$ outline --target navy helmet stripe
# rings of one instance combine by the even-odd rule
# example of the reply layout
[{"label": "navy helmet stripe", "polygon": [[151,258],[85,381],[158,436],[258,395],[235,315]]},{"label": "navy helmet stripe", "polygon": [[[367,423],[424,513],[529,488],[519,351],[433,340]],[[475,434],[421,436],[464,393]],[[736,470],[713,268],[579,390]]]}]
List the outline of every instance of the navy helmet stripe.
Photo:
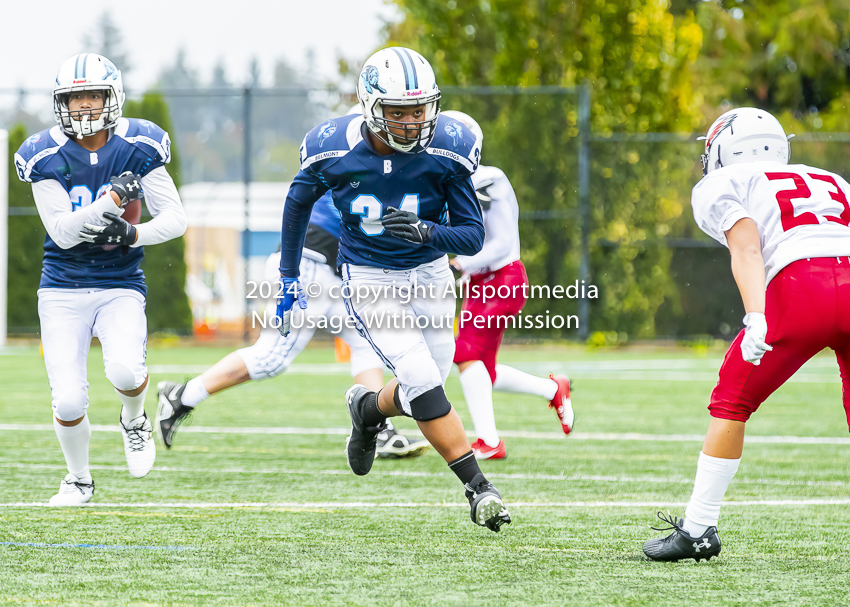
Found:
[{"label": "navy helmet stripe", "polygon": [[85,78],[85,72],[86,60],[88,55],[89,54],[86,53],[78,55],[75,66],[75,79]]},{"label": "navy helmet stripe", "polygon": [[398,47],[392,47],[392,49],[398,56],[404,69],[405,75],[405,82],[406,90],[413,90],[418,88],[418,80],[414,65],[409,53],[406,49]]},{"label": "navy helmet stripe", "polygon": [[408,50],[402,47],[400,50],[402,54],[406,57],[407,61],[406,67],[412,72],[412,89],[418,89],[418,79],[414,61]]},{"label": "navy helmet stripe", "polygon": [[409,71],[405,63],[405,57],[401,53],[398,48],[392,47],[392,50],[396,53],[400,60],[404,69],[405,79],[405,86],[406,90],[410,90],[410,76]]},{"label": "navy helmet stripe", "polygon": [[411,72],[413,72],[413,88],[418,90],[419,86],[419,78],[416,74],[416,64],[407,49],[403,48],[401,51],[407,59],[407,64]]}]

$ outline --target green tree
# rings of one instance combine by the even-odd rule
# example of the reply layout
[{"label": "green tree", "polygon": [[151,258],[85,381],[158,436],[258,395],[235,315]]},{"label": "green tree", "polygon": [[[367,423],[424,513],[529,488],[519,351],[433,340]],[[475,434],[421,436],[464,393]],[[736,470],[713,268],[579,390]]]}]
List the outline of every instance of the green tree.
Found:
[{"label": "green tree", "polygon": [[[387,26],[388,42],[415,47],[433,62],[441,86],[503,85],[516,86],[556,85],[570,88],[587,82],[592,89],[591,131],[598,135],[680,131],[689,133],[701,124],[699,92],[694,90],[691,72],[702,42],[702,32],[690,11],[676,19],[661,0],[578,0],[568,3],[557,0],[454,0],[436,3],[425,0],[394,0],[404,16],[400,22]],[[688,193],[681,186],[690,176],[694,162],[669,146],[606,142],[594,144],[592,152],[592,242],[603,241],[617,245],[593,249],[591,280],[600,287],[600,301],[594,304],[592,327],[653,336],[655,313],[666,297],[676,295],[669,274],[670,253],[662,241],[682,215]],[[467,111],[481,122],[485,134],[483,162],[501,167],[514,184],[523,214],[533,210],[550,221],[521,221],[523,255],[533,284],[572,284],[577,276],[579,236],[577,178],[578,109],[575,98],[546,95],[479,98],[462,95],[445,95],[444,107]],[[527,312],[575,312],[576,302],[531,300]]]},{"label": "green tree", "polygon": [[[182,237],[144,249],[145,257],[142,267],[145,273],[148,290],[146,311],[149,331],[173,330],[182,333],[190,333],[192,328],[192,315],[187,296],[185,292],[187,269],[185,259],[185,243]],[[148,93],[141,100],[135,101],[130,100],[125,103],[123,114],[127,117],[143,118],[152,121],[167,131],[171,131],[171,123],[167,105],[161,95]],[[180,159],[176,146],[172,144],[171,151],[171,162],[166,166],[179,189],[180,183]]]},{"label": "green tree", "polygon": [[35,213],[35,205],[30,184],[19,181],[13,159],[14,155],[29,135],[23,125],[17,124],[9,132],[8,146],[9,206],[31,214],[10,216],[8,227],[8,286],[7,321],[10,332],[20,332],[33,333],[38,331],[39,324],[37,291],[40,279],[43,251],[43,244],[46,232],[39,217]]},{"label": "green tree", "polygon": [[[693,68],[695,80],[701,83],[700,93],[704,101],[705,126],[730,107],[755,106],[775,113],[788,133],[850,132],[847,108],[850,101],[850,4],[841,0],[810,2],[803,0],[780,0],[775,2],[727,0],[723,2],[698,3],[696,19],[704,33],[705,45]],[[844,149],[845,143],[791,141],[792,159],[846,174],[850,173],[850,157]]]},{"label": "green tree", "polygon": [[87,50],[93,51],[110,59],[124,76],[131,70],[132,66],[124,46],[124,37],[109,11],[103,13],[98,21],[93,34],[87,34],[84,38],[84,44]]},{"label": "green tree", "polygon": [[817,2],[805,0],[749,1],[725,0],[721,2],[699,2],[696,11],[696,20],[703,32],[705,43],[693,70],[708,104],[706,115],[712,119],[725,99],[734,106],[753,105],[772,112],[791,112],[799,118],[810,113],[815,115],[846,92],[850,70],[850,4],[842,0],[824,0]]}]

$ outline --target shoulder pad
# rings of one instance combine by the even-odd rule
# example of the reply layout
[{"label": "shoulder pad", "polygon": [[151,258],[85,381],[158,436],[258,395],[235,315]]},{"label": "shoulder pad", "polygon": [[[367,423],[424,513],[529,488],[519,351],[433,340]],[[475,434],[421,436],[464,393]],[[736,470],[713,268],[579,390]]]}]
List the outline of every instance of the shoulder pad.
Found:
[{"label": "shoulder pad", "polygon": [[349,152],[360,139],[359,124],[363,122],[362,116],[354,114],[324,121],[307,133],[300,148],[300,161],[302,170],[313,164],[324,160],[340,158]]},{"label": "shoulder pad", "polygon": [[440,114],[435,128],[436,130],[434,138],[427,150],[428,153],[440,159],[458,174],[470,175],[476,171],[480,158],[480,144],[477,140],[475,134],[459,122],[444,116]]},{"label": "shoulder pad", "polygon": [[505,188],[509,189],[512,193],[512,187],[507,177],[502,170],[494,166],[480,165],[472,177],[472,181],[479,201],[484,210],[489,210],[494,199],[498,199],[500,191],[504,195]]},{"label": "shoulder pad", "polygon": [[154,123],[145,119],[119,118],[115,128],[114,135],[122,138],[130,144],[143,150],[151,157],[163,163],[170,163],[171,155],[170,148],[171,144],[169,134]]},{"label": "shoulder pad", "polygon": [[27,182],[38,182],[45,178],[39,171],[39,167],[45,160],[54,154],[69,140],[57,125],[35,134],[26,139],[20,147],[14,157],[15,168],[20,180]]}]

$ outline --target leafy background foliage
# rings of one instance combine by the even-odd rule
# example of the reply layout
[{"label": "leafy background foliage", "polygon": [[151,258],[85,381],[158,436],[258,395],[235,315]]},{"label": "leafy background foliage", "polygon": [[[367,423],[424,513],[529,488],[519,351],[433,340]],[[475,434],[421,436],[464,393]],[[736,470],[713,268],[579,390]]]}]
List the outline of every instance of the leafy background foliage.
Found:
[{"label": "leafy background foliage", "polygon": [[[742,308],[722,249],[669,249],[667,238],[705,238],[694,225],[689,210],[690,187],[699,179],[699,145],[622,139],[622,134],[702,132],[722,112],[739,105],[755,105],[777,113],[789,132],[850,130],[847,114],[850,53],[850,7],[846,2],[750,1],[578,0],[569,3],[543,0],[450,0],[446,2],[394,0],[404,17],[387,28],[388,43],[412,46],[433,60],[440,85],[556,85],[570,88],[587,82],[591,89],[591,204],[592,282],[600,287],[600,300],[592,302],[591,328],[639,337],[698,333],[727,334],[740,323]],[[523,256],[532,284],[572,284],[577,276],[579,237],[577,178],[577,99],[527,96],[520,100],[447,95],[445,106],[469,112],[481,122],[485,135],[483,162],[501,167],[513,182],[523,212],[548,210],[551,220],[521,221]],[[836,160],[834,144],[794,146],[796,159],[840,170],[848,160]],[[575,312],[575,301],[531,301],[525,312]]]},{"label": "leafy background foliage", "polygon": [[[690,190],[700,177],[699,145],[693,141],[718,115],[735,106],[754,105],[776,113],[789,133],[850,133],[850,5],[844,0],[616,0],[388,0],[400,9],[401,18],[387,25],[383,45],[400,44],[416,48],[432,61],[442,88],[492,85],[577,87],[586,84],[591,92],[590,129],[591,281],[599,287],[600,298],[591,302],[591,330],[608,332],[624,339],[705,334],[730,337],[744,313],[722,248],[681,248],[676,239],[710,240],[692,222],[689,204]],[[523,255],[532,284],[571,285],[578,277],[580,230],[578,218],[578,102],[576,94],[474,95],[453,90],[444,96],[444,109],[459,109],[475,116],[485,131],[483,162],[501,167],[511,179],[520,202]],[[169,129],[184,155],[184,167],[176,159],[168,169],[177,180],[241,181],[241,100],[238,96],[202,97],[147,97],[126,104],[125,115],[146,117]],[[304,96],[254,99],[252,146],[254,180],[286,181],[297,171],[297,148],[302,134],[320,118],[317,104]],[[10,217],[10,327],[37,327],[35,301],[44,232],[37,216]],[[151,329],[188,330],[191,319],[182,289],[183,243],[174,242],[149,248],[145,265],[151,289],[149,312]],[[159,87],[195,88],[255,85],[260,81],[256,62],[250,66],[248,83],[233,83],[219,66],[208,80],[201,78],[182,52],[161,72]],[[850,176],[850,158],[844,142],[830,139],[792,143],[792,160],[817,165]],[[310,56],[300,71],[280,60],[272,80],[277,87],[317,87]],[[576,300],[530,300],[524,313],[576,314]],[[120,32],[106,19],[93,43],[109,55],[121,56]],[[340,89],[349,90],[364,58],[341,59]],[[33,206],[28,186],[12,180],[10,206]],[[14,150],[32,128],[33,116],[19,115],[29,127],[12,129],[9,148]],[[650,141],[638,139],[645,133],[681,133],[681,141]],[[535,337],[575,337],[575,330],[542,330]]]}]

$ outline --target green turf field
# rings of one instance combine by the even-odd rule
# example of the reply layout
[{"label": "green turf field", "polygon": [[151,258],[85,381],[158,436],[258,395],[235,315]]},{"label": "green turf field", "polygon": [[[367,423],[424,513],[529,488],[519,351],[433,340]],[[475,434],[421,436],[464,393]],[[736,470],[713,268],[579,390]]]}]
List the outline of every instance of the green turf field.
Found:
[{"label": "green turf field", "polygon": [[[578,415],[575,436],[563,438],[556,416],[539,398],[496,394],[496,415],[508,447],[509,459],[481,464],[512,507],[513,523],[497,535],[471,523],[460,485],[433,450],[414,460],[377,461],[371,475],[360,479],[348,471],[343,453],[348,417],[341,397],[350,383],[345,367],[334,366],[331,349],[307,349],[290,375],[222,394],[203,403],[170,452],[160,448],[156,468],[144,479],[132,479],[126,471],[115,396],[103,375],[99,349],[93,347],[89,368],[91,423],[110,426],[92,434],[92,466],[97,490],[89,508],[49,509],[28,503],[46,503],[64,475],[64,462],[52,429],[46,374],[37,348],[9,348],[0,357],[0,542],[37,545],[0,545],[0,605],[378,605],[392,607],[423,605],[850,605],[850,446],[835,362],[827,355],[815,359],[766,403],[749,425],[750,441],[721,517],[722,555],[709,563],[662,564],[645,561],[640,549],[659,508],[683,513],[708,416],[705,408],[723,352],[684,349],[600,350],[548,346],[504,348],[501,360],[537,374],[567,371],[575,381],[573,402]],[[228,352],[223,348],[152,347],[147,351],[153,381],[184,378]],[[457,379],[447,382],[448,395],[471,428]],[[217,433],[209,429],[275,428],[277,433]],[[147,413],[155,412],[155,390],[148,393]],[[400,421],[402,429],[416,428],[408,419]],[[807,441],[774,437],[816,437]]]}]

